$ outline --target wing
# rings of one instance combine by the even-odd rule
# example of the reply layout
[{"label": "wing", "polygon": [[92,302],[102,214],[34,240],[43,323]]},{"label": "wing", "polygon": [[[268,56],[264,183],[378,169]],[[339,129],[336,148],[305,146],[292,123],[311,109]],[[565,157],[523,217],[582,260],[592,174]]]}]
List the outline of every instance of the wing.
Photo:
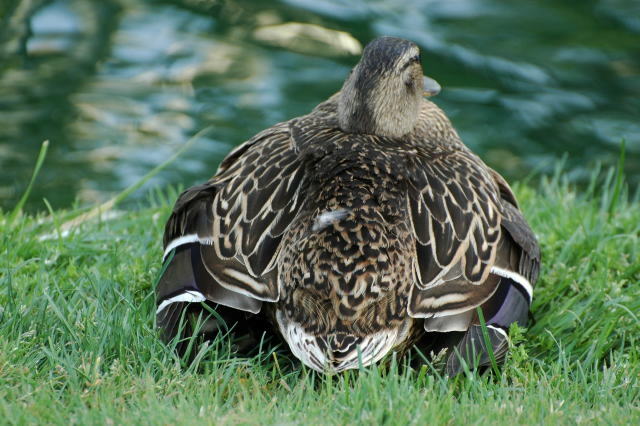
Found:
[{"label": "wing", "polygon": [[[499,246],[495,264],[491,276],[499,278],[498,290],[481,306],[486,323],[488,341],[484,336],[476,313],[473,309],[466,314],[456,315],[458,323],[465,323],[469,327],[460,340],[453,348],[447,360],[446,369],[448,375],[454,376],[464,371],[464,363],[470,367],[490,366],[489,344],[496,360],[500,361],[505,357],[508,350],[507,330],[512,323],[517,323],[521,326],[526,326],[535,283],[538,277],[541,259],[538,242],[519,209],[515,197],[508,185],[500,175],[491,170],[500,191],[503,234]],[[428,325],[426,319],[425,327],[437,328],[437,324]],[[436,318],[445,322],[449,317]]]},{"label": "wing", "polygon": [[[440,167],[458,167],[448,173],[449,180],[442,180],[443,174],[435,174],[433,165],[425,169],[423,181],[438,182],[415,192],[410,203],[418,257],[417,266],[418,281],[411,294],[410,309],[414,316],[426,317],[424,327],[429,332],[464,331],[457,343],[453,346],[447,361],[447,373],[452,376],[462,372],[464,363],[471,368],[490,365],[490,349],[498,362],[503,359],[508,349],[507,330],[513,322],[525,327],[540,266],[540,250],[536,238],[519,210],[514,194],[501,176],[482,164],[474,163],[474,158],[463,153],[454,154],[462,158],[455,161],[445,155],[432,162]],[[485,340],[476,309],[477,305],[481,308],[486,322],[488,340]],[[446,249],[436,247],[443,242]],[[442,194],[438,199],[430,194]],[[449,257],[442,254],[456,253]],[[469,262],[475,266],[469,269]]]},{"label": "wing", "polygon": [[500,208],[499,191],[486,167],[478,158],[467,150],[457,147],[445,147],[417,148],[417,154],[410,170],[412,185],[408,199],[414,238],[416,242],[415,285],[412,290],[409,305],[409,312],[411,316],[427,318],[453,315],[463,313],[485,302],[496,290],[499,280],[489,276],[495,263],[502,232]]},{"label": "wing", "polygon": [[279,296],[275,270],[275,264],[281,238],[302,203],[301,189],[304,178],[304,166],[298,154],[287,123],[283,123],[262,132],[230,153],[221,164],[217,174],[208,183],[190,188],[181,194],[166,225],[164,239],[164,252],[165,269],[156,288],[158,325],[165,329],[165,338],[170,340],[176,333],[176,318],[180,315],[173,303],[210,301],[234,308],[254,313],[260,312],[262,303],[277,301]]}]

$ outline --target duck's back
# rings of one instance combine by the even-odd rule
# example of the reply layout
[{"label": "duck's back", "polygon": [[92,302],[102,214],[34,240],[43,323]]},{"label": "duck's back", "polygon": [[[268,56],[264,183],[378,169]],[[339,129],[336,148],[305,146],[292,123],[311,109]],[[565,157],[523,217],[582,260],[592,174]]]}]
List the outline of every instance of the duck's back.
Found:
[{"label": "duck's back", "polygon": [[301,151],[306,163],[305,201],[284,237],[279,263],[282,288],[281,300],[276,308],[286,310],[287,317],[302,326],[307,333],[328,336],[337,333],[345,333],[360,337],[383,330],[396,329],[407,321],[406,306],[413,277],[414,242],[410,230],[410,218],[407,208],[408,183],[404,174],[406,167],[405,151],[396,146],[384,146],[388,141],[370,136],[346,134],[335,128],[327,129],[316,128],[307,132],[301,144]]}]

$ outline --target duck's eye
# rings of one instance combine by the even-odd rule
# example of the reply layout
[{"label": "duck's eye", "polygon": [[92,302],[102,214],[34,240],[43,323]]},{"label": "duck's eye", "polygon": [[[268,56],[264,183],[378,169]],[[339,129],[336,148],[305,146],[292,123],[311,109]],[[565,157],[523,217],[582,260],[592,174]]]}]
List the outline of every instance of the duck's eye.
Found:
[{"label": "duck's eye", "polygon": [[416,55],[407,60],[406,64],[405,62],[401,69],[401,72],[405,71],[408,67],[416,63],[420,63],[420,54]]}]

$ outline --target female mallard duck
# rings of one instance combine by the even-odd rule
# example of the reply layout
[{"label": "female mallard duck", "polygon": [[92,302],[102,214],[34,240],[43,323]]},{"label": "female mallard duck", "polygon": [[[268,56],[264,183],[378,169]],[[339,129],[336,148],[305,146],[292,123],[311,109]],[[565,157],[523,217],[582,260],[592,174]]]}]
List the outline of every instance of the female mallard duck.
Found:
[{"label": "female mallard duck", "polygon": [[[309,113],[262,131],[227,155],[212,180],[182,192],[168,221],[164,236],[165,270],[157,287],[157,323],[169,340],[179,332],[178,320],[189,303],[209,301],[234,310],[263,315],[281,334],[295,356],[316,371],[340,371],[375,363],[391,351],[403,351],[421,338],[435,338],[449,332],[456,340],[446,363],[449,374],[459,373],[463,361],[472,365],[488,365],[489,351],[484,342],[489,342],[497,359],[503,358],[507,350],[506,329],[514,322],[525,325],[540,262],[539,244],[522,215],[508,183],[467,148],[441,110],[422,96],[438,92],[437,82],[423,77],[418,46],[409,41],[383,36],[371,42],[339,92]],[[484,311],[489,340],[484,340],[476,307]]]}]

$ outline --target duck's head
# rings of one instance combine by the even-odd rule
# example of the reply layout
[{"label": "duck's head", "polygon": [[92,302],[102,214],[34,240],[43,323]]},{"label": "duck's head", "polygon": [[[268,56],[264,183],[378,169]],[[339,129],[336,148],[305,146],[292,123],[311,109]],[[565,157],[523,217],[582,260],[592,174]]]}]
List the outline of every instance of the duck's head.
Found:
[{"label": "duck's head", "polygon": [[340,96],[338,109],[339,125],[344,132],[370,134],[395,138],[404,136],[414,128],[418,118],[423,96],[431,96],[439,93],[440,87],[436,81],[423,76],[419,48],[414,42],[394,37],[380,37],[369,43],[365,48],[361,59],[344,83]]}]

